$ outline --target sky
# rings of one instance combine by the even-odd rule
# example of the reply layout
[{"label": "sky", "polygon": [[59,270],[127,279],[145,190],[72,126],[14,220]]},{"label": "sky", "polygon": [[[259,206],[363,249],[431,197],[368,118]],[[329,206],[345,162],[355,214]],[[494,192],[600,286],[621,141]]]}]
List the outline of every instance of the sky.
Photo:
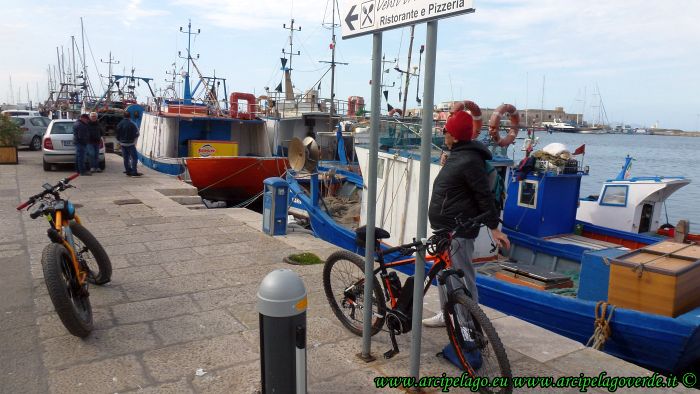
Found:
[{"label": "sky", "polygon": [[[569,113],[582,113],[587,122],[597,121],[602,103],[610,123],[700,131],[700,1],[692,0],[504,0],[474,1],[475,13],[439,20],[438,33],[435,102],[468,99],[490,109],[504,102],[532,109],[562,107]],[[136,75],[153,78],[156,89],[166,87],[166,71],[171,71],[173,62],[178,72],[186,63],[176,55],[185,50],[187,36],[179,31],[191,19],[193,28],[202,30],[193,40],[192,52],[200,55],[198,65],[203,74],[227,78],[228,90],[264,94],[265,87],[272,89],[281,81],[280,60],[282,47],[289,51],[289,31],[282,28],[293,18],[301,30],[294,33],[294,50],[302,53],[293,58],[293,81],[299,93],[321,83],[321,96],[329,96],[330,74],[323,76],[328,66],[318,61],[330,60],[330,29],[332,0],[129,0],[119,3],[97,0],[76,0],[57,2],[27,0],[23,2],[0,0],[0,102],[19,101],[47,99],[47,67],[57,64],[56,47],[69,57],[72,35],[81,47],[81,16],[84,22],[88,75],[99,94],[103,91],[97,74],[106,75],[110,53],[119,62],[113,71],[122,75],[134,67]],[[370,99],[372,35],[343,40],[338,28],[337,61],[350,63],[336,66],[336,96],[340,98],[357,95]],[[386,60],[384,82],[389,85],[389,103],[400,108],[399,94],[400,76],[393,67],[406,68],[409,34],[408,27],[383,32],[383,52]],[[425,24],[416,26],[412,65],[416,65],[419,46],[425,43]],[[417,78],[412,78],[408,96],[408,108],[416,107]],[[341,17],[348,13],[345,0],[338,0]],[[138,93],[147,95],[142,85]]]}]

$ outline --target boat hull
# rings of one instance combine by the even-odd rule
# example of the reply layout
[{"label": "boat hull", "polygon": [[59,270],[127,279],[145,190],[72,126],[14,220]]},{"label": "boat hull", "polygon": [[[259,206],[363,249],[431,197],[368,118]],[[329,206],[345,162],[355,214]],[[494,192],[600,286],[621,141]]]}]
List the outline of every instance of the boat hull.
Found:
[{"label": "boat hull", "polygon": [[207,158],[185,158],[186,163],[192,185],[197,187],[199,195],[203,198],[218,201],[225,201],[230,204],[239,204],[260,195],[263,190],[263,182],[266,178],[283,176],[288,166],[287,158],[275,157],[209,157]]}]

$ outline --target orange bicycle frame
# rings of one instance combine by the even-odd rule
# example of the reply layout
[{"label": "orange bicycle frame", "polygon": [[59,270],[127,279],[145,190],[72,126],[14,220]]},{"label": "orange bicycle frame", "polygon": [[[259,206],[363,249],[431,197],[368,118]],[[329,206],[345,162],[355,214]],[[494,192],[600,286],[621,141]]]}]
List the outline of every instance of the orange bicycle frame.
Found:
[{"label": "orange bicycle frame", "polygon": [[[74,269],[77,274],[77,277],[80,285],[83,285],[87,277],[87,273],[80,270],[77,257],[73,248],[62,236],[62,244],[68,251],[71,257],[71,261]],[[70,224],[68,220],[63,221],[62,212],[59,210],[55,210],[55,228],[61,236],[63,232],[63,226],[69,226]],[[80,223],[79,218],[75,215],[76,222]]]}]

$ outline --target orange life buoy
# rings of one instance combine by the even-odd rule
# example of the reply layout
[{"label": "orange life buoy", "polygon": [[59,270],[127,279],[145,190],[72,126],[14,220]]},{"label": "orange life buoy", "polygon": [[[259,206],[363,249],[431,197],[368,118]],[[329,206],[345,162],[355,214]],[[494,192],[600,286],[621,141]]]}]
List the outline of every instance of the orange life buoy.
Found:
[{"label": "orange life buoy", "polygon": [[466,111],[470,113],[473,119],[473,125],[472,140],[475,140],[479,136],[483,122],[482,117],[482,113],[480,108],[475,102],[468,100],[463,101]]},{"label": "orange life buoy", "polygon": [[[230,116],[233,118],[250,120],[255,118],[255,114],[257,111],[257,104],[255,96],[253,94],[237,92],[233,92],[230,96],[230,106],[231,104]],[[239,112],[239,107],[238,100],[243,100],[247,102],[248,112]]]},{"label": "orange life buoy", "polygon": [[364,98],[360,96],[349,96],[348,99],[347,115],[348,117],[352,117],[356,116],[357,111],[361,110],[364,106]]},{"label": "orange life buoy", "polygon": [[[513,143],[518,133],[519,121],[520,120],[519,115],[515,106],[511,104],[503,104],[495,109],[489,120],[489,133],[493,141],[498,145],[502,147],[506,147]],[[499,132],[500,126],[500,120],[503,115],[508,115],[511,123],[509,133],[502,139]]]}]

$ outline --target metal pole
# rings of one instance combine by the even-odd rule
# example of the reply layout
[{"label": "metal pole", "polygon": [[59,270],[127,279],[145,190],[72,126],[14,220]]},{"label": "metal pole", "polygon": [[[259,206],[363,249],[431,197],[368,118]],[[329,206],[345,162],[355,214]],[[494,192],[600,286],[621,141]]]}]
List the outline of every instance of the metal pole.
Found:
[{"label": "metal pole", "polygon": [[372,361],[371,350],[372,301],[374,257],[374,245],[376,210],[376,195],[379,130],[380,124],[380,106],[381,100],[380,96],[381,80],[382,32],[373,34],[372,75],[371,104],[370,145],[368,171],[368,180],[366,232],[365,267],[364,301],[365,305],[363,319],[363,342],[362,353],[358,356],[366,361]]},{"label": "metal pole", "polygon": [[[428,195],[431,160],[431,143],[432,137],[436,56],[437,35],[438,21],[427,22],[425,71],[424,78],[424,90],[421,135],[419,195],[418,206],[417,234],[416,239],[426,238],[427,228],[427,215],[429,199]],[[425,273],[425,254],[417,253],[415,270],[412,333],[410,360],[410,375],[417,378],[419,377],[423,303],[423,289]]]}]

